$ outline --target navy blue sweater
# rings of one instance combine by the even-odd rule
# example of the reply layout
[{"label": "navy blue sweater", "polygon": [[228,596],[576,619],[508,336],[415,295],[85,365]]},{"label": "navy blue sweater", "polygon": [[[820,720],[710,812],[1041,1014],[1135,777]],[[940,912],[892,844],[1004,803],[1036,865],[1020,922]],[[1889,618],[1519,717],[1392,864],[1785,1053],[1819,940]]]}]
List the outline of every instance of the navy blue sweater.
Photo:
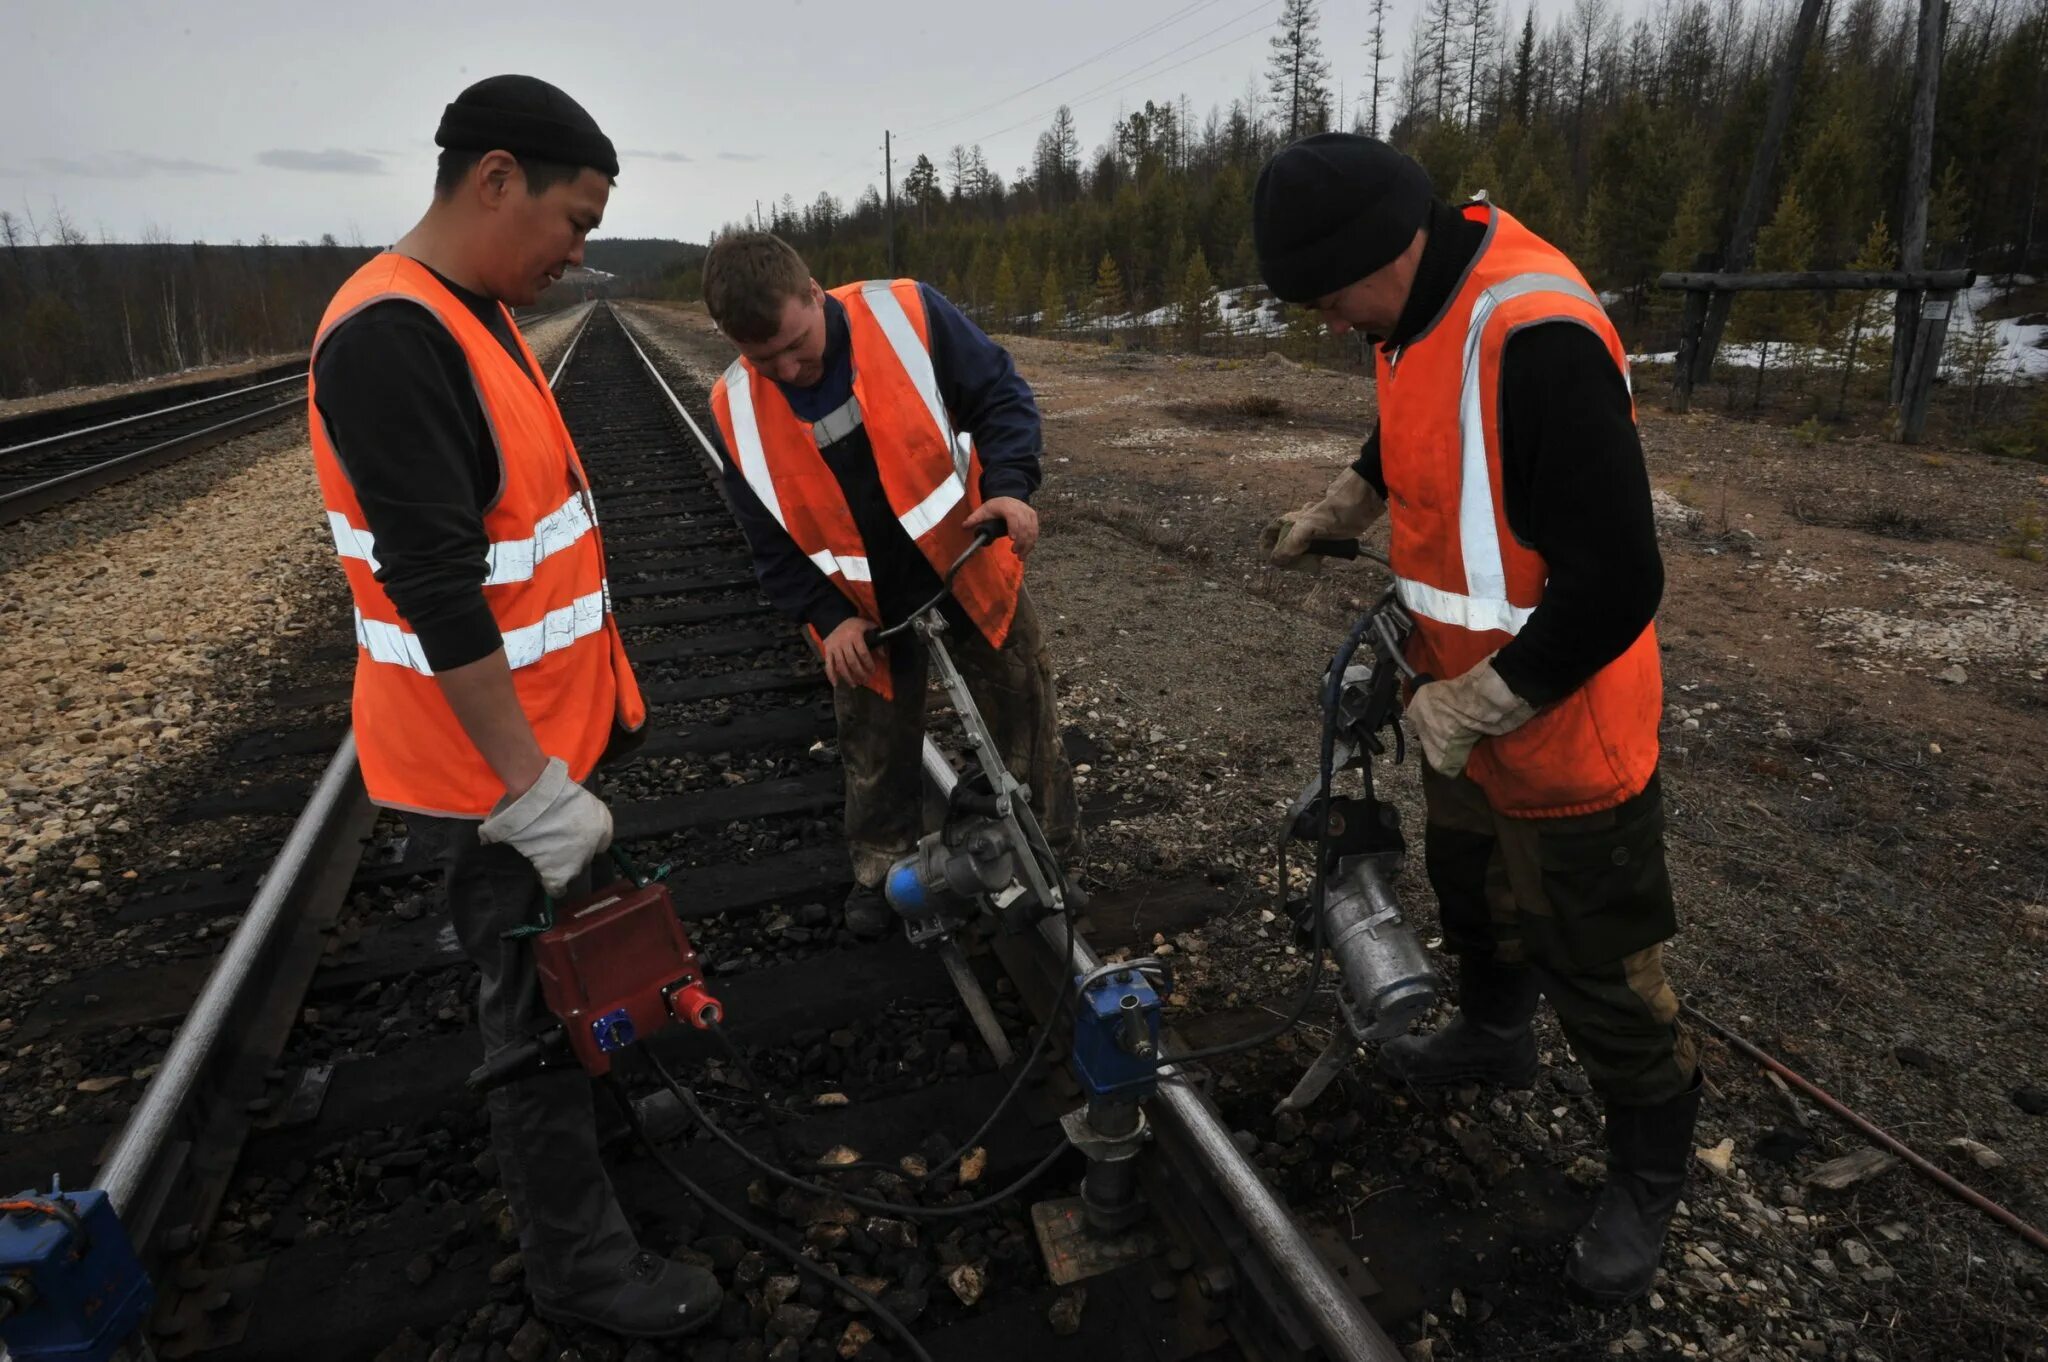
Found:
[{"label": "navy blue sweater", "polygon": [[[1028,501],[1041,480],[1042,423],[1031,391],[1007,353],[931,286],[920,283],[938,387],[956,430],[973,435],[982,467],[980,492],[985,500],[1001,496]],[[939,591],[940,577],[898,522],[881,482],[865,424],[820,452],[840,485],[865,546],[883,619],[892,624]],[[790,618],[827,633],[859,612],[768,512],[736,466],[728,458],[724,481],[734,511],[750,543],[758,578],[771,603]],[[777,383],[798,418],[812,423],[841,407],[852,394],[853,369],[849,326],[843,305],[828,295],[825,300],[827,334],[824,377],[811,388]],[[972,627],[959,610],[946,610],[954,629]]]}]

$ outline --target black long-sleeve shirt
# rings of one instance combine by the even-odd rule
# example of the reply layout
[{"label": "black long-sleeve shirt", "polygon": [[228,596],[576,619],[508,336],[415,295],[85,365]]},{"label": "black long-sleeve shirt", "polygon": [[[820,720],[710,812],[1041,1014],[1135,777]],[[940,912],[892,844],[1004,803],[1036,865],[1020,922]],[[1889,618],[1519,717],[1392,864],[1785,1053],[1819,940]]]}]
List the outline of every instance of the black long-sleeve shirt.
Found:
[{"label": "black long-sleeve shirt", "polygon": [[[441,672],[479,660],[502,646],[502,637],[482,590],[488,575],[489,542],[483,515],[499,495],[503,469],[461,345],[424,307],[396,299],[373,304],[336,326],[323,342],[314,365],[315,403],[375,540],[376,578],[417,638],[430,666]],[[501,304],[463,288],[437,273],[436,278],[481,320],[510,355],[524,367],[519,343]]]},{"label": "black long-sleeve shirt", "polygon": [[[1506,518],[1516,539],[1542,555],[1549,571],[1540,603],[1519,632],[1494,658],[1495,670],[1516,694],[1538,706],[1565,697],[1630,646],[1654,617],[1664,583],[1646,469],[1627,384],[1599,336],[1574,322],[1530,326],[1508,338],[1501,362],[1501,461]],[[1386,349],[1395,350],[1425,329],[1458,289],[1484,238],[1484,224],[1469,222],[1451,206],[1435,204],[1416,278]],[[1386,492],[1376,428],[1353,467],[1382,494]]]},{"label": "black long-sleeve shirt", "polygon": [[[1042,425],[1031,391],[1004,350],[932,287],[920,283],[936,380],[955,430],[972,434],[982,466],[980,492],[985,499],[1003,496],[1028,501],[1041,480]],[[884,489],[864,424],[820,452],[844,494],[867,553],[878,605],[885,622],[895,623],[938,592],[941,579],[900,524]],[[827,634],[858,611],[767,510],[730,458],[724,475],[729,500],[750,542],[758,578],[771,603],[789,617]],[[843,305],[829,295],[825,301],[827,333],[823,377],[812,387],[776,384],[800,419],[814,423],[841,407],[853,393],[850,328]],[[954,630],[974,627],[950,598],[942,605]],[[909,662],[912,651],[901,648],[890,655],[899,665]]]}]

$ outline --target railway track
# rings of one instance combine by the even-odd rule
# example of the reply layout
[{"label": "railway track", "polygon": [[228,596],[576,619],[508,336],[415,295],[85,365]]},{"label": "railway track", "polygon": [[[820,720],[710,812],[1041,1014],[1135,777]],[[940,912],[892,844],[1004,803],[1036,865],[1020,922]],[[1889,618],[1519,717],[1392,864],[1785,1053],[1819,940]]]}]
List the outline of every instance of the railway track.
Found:
[{"label": "railway track", "polygon": [[[849,1148],[871,1160],[942,1156],[1013,1086],[988,1046],[990,1027],[1026,1055],[1032,1027],[1058,1026],[1059,979],[1219,906],[1197,890],[1098,903],[1085,930],[1047,923],[973,959],[973,977],[991,1004],[980,1028],[944,963],[896,935],[864,940],[839,920],[846,875],[830,697],[813,658],[761,599],[697,433],[705,419],[697,388],[673,389],[610,308],[595,309],[555,373],[557,393],[595,487],[616,610],[650,706],[649,737],[636,761],[602,777],[623,847],[643,866],[662,865],[738,1041],[737,1065],[692,1033],[670,1031],[648,1042],[750,1146],[806,1160]],[[373,824],[345,734],[293,829],[98,1176],[150,1258],[162,1294],[150,1330],[159,1357],[330,1359],[499,1356],[619,1356],[606,1339],[552,1337],[525,1312],[480,1108],[460,1087],[480,1048],[468,1014],[472,976],[453,943],[426,859],[382,827],[386,856],[361,857]],[[877,1290],[937,1357],[1388,1358],[1399,1356],[1359,1302],[1372,1283],[1339,1242],[1307,1236],[1245,1158],[1191,1074],[1167,1077],[1149,1109],[1156,1138],[1139,1178],[1154,1213],[1133,1251],[1078,1292],[1047,1277],[1026,1202],[1070,1193],[1085,1165],[1059,1125],[1078,1100],[1057,1045],[986,1136],[970,1196],[1056,1156],[1041,1184],[1005,1205],[959,1220],[919,1218],[962,1187],[956,1178],[847,1184],[903,1204],[903,1214],[846,1225],[830,1199],[775,1189],[740,1157],[693,1131],[679,1157],[711,1193]],[[622,1142],[613,1177],[646,1242],[708,1262],[729,1285],[725,1312],[692,1346],[705,1358],[903,1355],[896,1342],[808,1284],[782,1289],[780,1260],[729,1234]],[[300,756],[337,737],[316,727],[266,740]],[[10,1170],[61,1161],[32,1139],[8,1155]],[[808,1325],[794,1350],[766,1351],[790,1327],[777,1295]],[[927,771],[943,785],[951,764],[928,748]]]},{"label": "railway track", "polygon": [[11,522],[303,412],[305,368],[302,360],[272,367],[235,380],[212,380],[24,415],[0,423],[0,525]]}]

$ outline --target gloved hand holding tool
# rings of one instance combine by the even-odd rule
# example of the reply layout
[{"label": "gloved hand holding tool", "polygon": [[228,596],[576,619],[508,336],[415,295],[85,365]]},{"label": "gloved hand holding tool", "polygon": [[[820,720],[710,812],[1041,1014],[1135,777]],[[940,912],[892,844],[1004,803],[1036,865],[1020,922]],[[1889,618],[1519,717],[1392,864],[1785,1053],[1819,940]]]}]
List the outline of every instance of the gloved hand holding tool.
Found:
[{"label": "gloved hand holding tool", "polygon": [[[1262,538],[1271,563],[1291,567],[1300,563],[1313,541],[1324,539],[1358,539],[1385,512],[1385,500],[1353,469],[1348,467],[1338,474],[1321,500],[1307,504],[1301,510],[1280,515],[1266,526]],[[1320,559],[1312,556],[1306,566],[1319,569]]]},{"label": "gloved hand holding tool", "polygon": [[549,898],[562,898],[573,880],[612,842],[613,817],[603,802],[569,777],[567,764],[562,758],[550,758],[540,777],[516,799],[508,795],[480,825],[479,839],[487,844],[507,843],[533,863]]},{"label": "gloved hand holding tool", "polygon": [[1514,693],[1497,674],[1490,657],[1459,677],[1417,685],[1404,711],[1420,739],[1428,765],[1446,777],[1460,776],[1474,747],[1482,737],[1507,735],[1533,718],[1536,709]]}]

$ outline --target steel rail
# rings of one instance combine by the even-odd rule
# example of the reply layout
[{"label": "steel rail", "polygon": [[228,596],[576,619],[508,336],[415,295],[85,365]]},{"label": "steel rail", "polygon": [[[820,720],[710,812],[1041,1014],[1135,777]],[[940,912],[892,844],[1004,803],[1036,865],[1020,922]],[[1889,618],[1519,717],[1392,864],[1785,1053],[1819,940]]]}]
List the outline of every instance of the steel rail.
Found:
[{"label": "steel rail", "polygon": [[0,447],[0,460],[46,447],[77,442],[91,436],[123,427],[158,420],[177,412],[204,405],[224,403],[288,383],[304,382],[307,375],[303,371],[279,378],[147,411],[82,428],[65,431],[12,446]]},{"label": "steel rail", "polygon": [[190,1126],[188,1107],[235,1020],[249,1009],[249,992],[275,982],[262,968],[275,958],[278,943],[293,924],[287,914],[325,851],[331,849],[333,830],[367,805],[359,777],[354,736],[351,731],[334,754],[189,1013],[180,1026],[162,1063],[131,1115],[96,1179],[133,1235],[137,1227],[130,1212],[154,1208],[153,1183],[171,1143]]},{"label": "steel rail", "polygon": [[229,420],[38,482],[0,495],[0,524],[6,524],[69,501],[88,492],[286,418],[302,407],[297,397],[237,415]]}]

